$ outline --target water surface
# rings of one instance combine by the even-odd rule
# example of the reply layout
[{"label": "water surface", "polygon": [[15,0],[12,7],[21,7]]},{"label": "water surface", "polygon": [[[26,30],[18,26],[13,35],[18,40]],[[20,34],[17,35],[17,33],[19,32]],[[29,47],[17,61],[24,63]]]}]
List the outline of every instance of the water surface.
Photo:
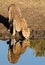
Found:
[{"label": "water surface", "polygon": [[19,61],[15,64],[11,64],[8,60],[8,46],[5,41],[0,41],[0,65],[28,65],[26,64],[31,65],[45,65],[45,56],[40,56],[42,57],[36,56],[35,50],[30,48],[28,48],[26,52],[22,55],[21,56]]}]

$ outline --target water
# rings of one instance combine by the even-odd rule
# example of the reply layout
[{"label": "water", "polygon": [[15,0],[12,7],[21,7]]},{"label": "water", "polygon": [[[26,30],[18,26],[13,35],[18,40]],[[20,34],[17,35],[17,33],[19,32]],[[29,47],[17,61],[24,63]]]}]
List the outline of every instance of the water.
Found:
[{"label": "water", "polygon": [[8,46],[5,41],[0,41],[0,65],[28,65],[26,64],[31,65],[45,65],[45,57],[44,56],[38,57],[40,56],[36,56],[35,51],[34,49],[28,48],[26,52],[22,55],[21,56],[19,61],[15,64],[11,64],[8,60]]}]

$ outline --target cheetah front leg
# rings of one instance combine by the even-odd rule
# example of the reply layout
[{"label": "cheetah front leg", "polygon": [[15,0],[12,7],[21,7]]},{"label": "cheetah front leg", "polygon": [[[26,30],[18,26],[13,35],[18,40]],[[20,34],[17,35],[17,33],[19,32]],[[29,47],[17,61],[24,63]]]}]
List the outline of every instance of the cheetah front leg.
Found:
[{"label": "cheetah front leg", "polygon": [[13,20],[13,34],[12,34],[14,37],[16,32],[15,27],[15,20]]},{"label": "cheetah front leg", "polygon": [[12,27],[12,18],[11,7],[8,12],[9,16],[9,27],[8,31],[10,32]]},{"label": "cheetah front leg", "polygon": [[13,40],[14,46],[16,42],[15,37],[16,32],[15,27],[15,20],[13,20],[13,31],[12,35],[14,38]]}]

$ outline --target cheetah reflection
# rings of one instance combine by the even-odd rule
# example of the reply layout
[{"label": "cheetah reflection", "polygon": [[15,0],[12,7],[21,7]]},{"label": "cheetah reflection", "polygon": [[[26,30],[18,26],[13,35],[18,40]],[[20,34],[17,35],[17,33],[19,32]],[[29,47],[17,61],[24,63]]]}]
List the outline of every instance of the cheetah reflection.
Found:
[{"label": "cheetah reflection", "polygon": [[9,46],[8,53],[8,59],[10,63],[14,63],[13,64],[18,62],[20,58],[20,55],[13,54],[13,52],[10,48]]},{"label": "cheetah reflection", "polygon": [[17,42],[15,46],[14,44],[11,49],[9,45],[8,52],[8,59],[10,63],[17,63],[20,59],[21,56],[23,56],[21,55],[25,53],[27,48],[30,47],[30,40],[29,39],[27,40],[25,39],[24,41],[20,43],[21,42]]}]

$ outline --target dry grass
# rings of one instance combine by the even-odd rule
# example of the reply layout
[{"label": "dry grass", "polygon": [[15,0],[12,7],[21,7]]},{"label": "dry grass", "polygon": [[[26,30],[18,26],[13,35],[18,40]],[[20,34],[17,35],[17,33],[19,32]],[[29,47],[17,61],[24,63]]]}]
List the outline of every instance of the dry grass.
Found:
[{"label": "dry grass", "polygon": [[11,3],[15,3],[16,2],[19,6],[21,9],[23,17],[27,20],[28,26],[32,29],[45,29],[45,1],[43,0],[13,0],[9,1],[11,0],[7,0],[3,1],[5,0],[0,0],[0,14],[6,17],[8,17],[8,7]]}]

